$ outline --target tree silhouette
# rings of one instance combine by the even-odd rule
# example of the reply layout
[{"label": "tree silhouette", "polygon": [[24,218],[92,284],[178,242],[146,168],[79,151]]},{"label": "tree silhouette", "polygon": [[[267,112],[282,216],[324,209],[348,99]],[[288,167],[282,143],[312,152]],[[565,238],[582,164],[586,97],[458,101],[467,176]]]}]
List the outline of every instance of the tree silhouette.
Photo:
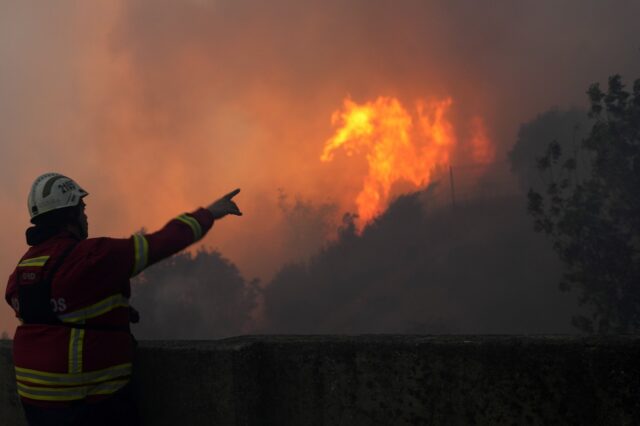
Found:
[{"label": "tree silhouette", "polygon": [[569,320],[577,305],[569,295],[559,293],[552,281],[561,274],[561,263],[550,249],[549,242],[531,230],[530,219],[522,209],[522,196],[473,200],[453,212],[449,206],[442,208],[427,190],[399,196],[384,213],[358,233],[351,213],[345,215],[337,237],[307,261],[301,261],[284,265],[263,291],[265,333],[272,333],[542,333],[566,333],[571,331]]},{"label": "tree silhouette", "polygon": [[141,322],[133,328],[137,336],[143,339],[205,339],[225,337],[242,334],[250,321],[252,312],[256,306],[259,288],[256,280],[248,282],[244,280],[235,266],[215,251],[200,250],[194,255],[187,252],[180,253],[151,267],[132,283],[133,294],[132,303],[140,313]]},{"label": "tree silhouette", "polygon": [[521,125],[517,136],[517,140],[508,155],[512,172],[516,175],[520,187],[525,193],[531,188],[537,191],[544,190],[544,186],[534,159],[544,153],[548,141],[553,140],[559,144],[563,151],[576,153],[580,146],[580,141],[587,136],[591,124],[586,110],[574,108],[566,110],[554,108],[540,114],[534,119]]},{"label": "tree silhouette", "polygon": [[575,288],[581,290],[580,303],[591,307],[589,316],[577,316],[573,318],[574,325],[584,331],[592,333],[629,333],[640,331],[640,80],[635,80],[632,93],[625,91],[619,74],[609,78],[607,93],[603,93],[598,84],[593,84],[587,92],[591,105],[589,116],[594,122],[589,135],[583,140],[579,151],[566,154],[557,141],[551,142],[545,154],[539,159],[537,164],[547,183],[544,194],[531,188],[528,195],[529,211],[534,219],[536,230],[551,236],[554,246],[565,266],[561,289],[568,290]]}]

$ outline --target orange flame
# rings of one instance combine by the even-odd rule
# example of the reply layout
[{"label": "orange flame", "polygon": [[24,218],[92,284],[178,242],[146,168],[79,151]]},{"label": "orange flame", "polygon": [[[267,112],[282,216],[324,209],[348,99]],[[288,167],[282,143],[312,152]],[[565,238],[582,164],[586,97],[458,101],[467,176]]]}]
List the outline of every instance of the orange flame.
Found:
[{"label": "orange flame", "polygon": [[[327,162],[332,161],[335,152],[342,147],[348,156],[362,152],[366,155],[369,170],[363,181],[363,186],[356,198],[360,229],[383,211],[389,201],[390,193],[394,184],[403,181],[419,187],[429,183],[437,169],[450,164],[457,142],[454,128],[447,116],[453,102],[451,98],[428,101],[419,101],[416,106],[417,125],[409,113],[395,97],[379,97],[374,101],[358,104],[348,98],[344,100],[343,108],[333,113],[331,122],[337,129],[332,137],[326,141],[320,161]],[[471,125],[471,156],[475,162],[490,162],[493,158],[493,151],[485,130],[483,121],[479,118],[473,118]]]}]

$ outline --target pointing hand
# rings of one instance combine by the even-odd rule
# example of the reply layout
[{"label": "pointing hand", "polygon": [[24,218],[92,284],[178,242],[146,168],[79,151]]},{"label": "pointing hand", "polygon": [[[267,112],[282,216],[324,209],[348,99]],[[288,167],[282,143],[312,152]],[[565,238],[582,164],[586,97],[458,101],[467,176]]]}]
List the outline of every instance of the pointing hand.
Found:
[{"label": "pointing hand", "polygon": [[237,195],[240,191],[240,189],[236,189],[211,204],[207,208],[212,214],[216,220],[224,217],[229,214],[240,216],[242,216],[242,213],[239,209],[235,202],[232,201],[233,197]]}]

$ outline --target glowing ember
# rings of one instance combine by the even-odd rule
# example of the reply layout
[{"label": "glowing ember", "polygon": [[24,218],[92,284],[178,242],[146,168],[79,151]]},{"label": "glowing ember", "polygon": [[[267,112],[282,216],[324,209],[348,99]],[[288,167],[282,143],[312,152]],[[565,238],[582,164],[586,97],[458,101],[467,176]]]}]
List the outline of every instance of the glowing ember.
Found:
[{"label": "glowing ember", "polygon": [[[390,192],[394,183],[404,181],[419,187],[429,183],[438,168],[447,167],[450,163],[457,144],[454,128],[447,116],[452,103],[452,98],[418,102],[416,107],[415,122],[409,113],[395,97],[378,97],[375,101],[358,104],[349,99],[345,99],[341,110],[334,112],[332,116],[332,123],[337,129],[333,137],[326,141],[320,160],[327,162],[332,160],[335,152],[342,147],[349,157],[355,153],[364,153],[368,162],[369,171],[363,182],[363,188],[355,199],[360,220],[360,229],[383,211],[389,202]],[[493,149],[487,137],[483,121],[479,118],[474,118],[471,123],[471,159],[475,162],[487,163],[493,160]]]}]

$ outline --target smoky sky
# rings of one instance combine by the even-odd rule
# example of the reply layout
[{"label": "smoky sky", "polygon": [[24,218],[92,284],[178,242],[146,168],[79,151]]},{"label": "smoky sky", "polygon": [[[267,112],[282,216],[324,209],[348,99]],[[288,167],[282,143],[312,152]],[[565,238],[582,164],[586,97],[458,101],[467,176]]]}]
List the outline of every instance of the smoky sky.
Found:
[{"label": "smoky sky", "polygon": [[[518,126],[552,107],[585,106],[587,85],[619,72],[628,81],[640,75],[640,57],[636,17],[640,15],[638,2],[589,0],[512,2],[442,1],[137,1],[68,2],[43,3],[0,0],[0,164],[3,242],[0,246],[0,269],[7,277],[25,248],[23,232],[27,225],[26,195],[33,178],[48,170],[71,175],[92,194],[87,200],[91,235],[125,236],[142,227],[155,230],[173,216],[206,203],[237,186],[243,188],[238,200],[246,216],[217,224],[202,244],[218,249],[248,277],[260,276],[267,283],[290,256],[290,243],[299,245],[299,238],[289,230],[286,210],[280,204],[279,191],[310,201],[312,206],[333,206],[336,217],[352,209],[367,165],[360,159],[339,159],[329,164],[318,161],[323,143],[332,135],[330,117],[347,95],[360,103],[381,96],[395,96],[408,106],[420,98],[453,96],[456,116],[482,115],[501,161],[517,140]],[[14,324],[7,306],[0,309],[0,330]],[[308,255],[320,245],[315,234],[310,244],[297,251]]]}]

